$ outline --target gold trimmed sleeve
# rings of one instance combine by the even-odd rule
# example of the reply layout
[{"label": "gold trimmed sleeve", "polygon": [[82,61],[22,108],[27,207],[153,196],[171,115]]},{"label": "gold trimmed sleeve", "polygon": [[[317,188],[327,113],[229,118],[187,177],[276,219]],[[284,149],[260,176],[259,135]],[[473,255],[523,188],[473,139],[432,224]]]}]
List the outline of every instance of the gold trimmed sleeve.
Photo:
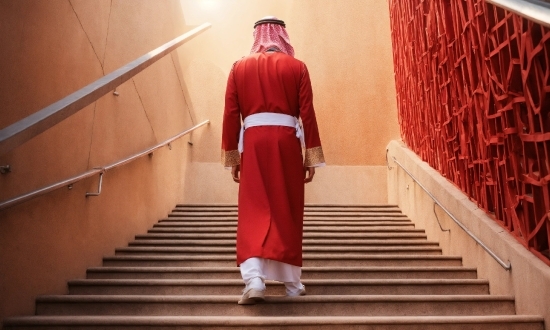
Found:
[{"label": "gold trimmed sleeve", "polygon": [[240,165],[240,154],[238,150],[234,150],[228,151],[222,150],[221,157],[221,162],[224,167],[230,167],[238,165]]},{"label": "gold trimmed sleeve", "polygon": [[305,155],[304,166],[307,167],[312,167],[321,164],[325,163],[323,152],[321,146],[320,146],[308,149],[305,150]]}]

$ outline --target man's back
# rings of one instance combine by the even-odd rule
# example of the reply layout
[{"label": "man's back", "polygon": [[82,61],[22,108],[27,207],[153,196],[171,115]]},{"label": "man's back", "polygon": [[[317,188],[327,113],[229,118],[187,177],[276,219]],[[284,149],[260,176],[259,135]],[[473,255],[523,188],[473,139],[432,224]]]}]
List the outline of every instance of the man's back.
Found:
[{"label": "man's back", "polygon": [[239,97],[238,101],[243,119],[252,114],[263,112],[281,113],[298,117],[300,108],[299,97],[301,80],[304,76],[305,66],[302,62],[290,56],[280,52],[263,52],[248,56],[235,63],[232,73],[235,85],[235,91]]}]

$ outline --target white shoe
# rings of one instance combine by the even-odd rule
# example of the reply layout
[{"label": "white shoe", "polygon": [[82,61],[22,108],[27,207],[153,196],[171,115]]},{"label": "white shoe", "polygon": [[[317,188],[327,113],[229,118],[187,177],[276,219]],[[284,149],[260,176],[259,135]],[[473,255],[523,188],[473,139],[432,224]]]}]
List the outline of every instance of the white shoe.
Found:
[{"label": "white shoe", "polygon": [[244,292],[241,298],[238,302],[239,305],[251,305],[256,304],[256,303],[265,301],[265,290],[259,290],[251,288]]},{"label": "white shoe", "polygon": [[302,287],[298,292],[290,294],[288,290],[287,289],[286,295],[290,297],[303,296],[307,295],[306,294],[306,289],[304,285],[302,285]]}]

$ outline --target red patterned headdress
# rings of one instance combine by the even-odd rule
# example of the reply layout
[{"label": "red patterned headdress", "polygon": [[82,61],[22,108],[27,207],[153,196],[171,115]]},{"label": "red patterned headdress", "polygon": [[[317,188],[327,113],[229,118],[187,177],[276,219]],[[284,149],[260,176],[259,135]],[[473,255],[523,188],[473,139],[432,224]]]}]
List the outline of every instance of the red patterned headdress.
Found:
[{"label": "red patterned headdress", "polygon": [[284,21],[280,20],[273,16],[268,16],[256,22],[254,26],[254,42],[250,54],[262,52],[270,48],[274,47],[286,54],[294,57],[294,49],[290,44],[290,40],[285,28],[286,26]]}]

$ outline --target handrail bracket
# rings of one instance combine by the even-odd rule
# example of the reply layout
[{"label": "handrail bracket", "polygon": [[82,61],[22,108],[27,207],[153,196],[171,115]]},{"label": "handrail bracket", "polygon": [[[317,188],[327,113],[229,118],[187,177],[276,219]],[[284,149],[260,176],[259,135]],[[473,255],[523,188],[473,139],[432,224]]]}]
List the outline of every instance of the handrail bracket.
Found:
[{"label": "handrail bracket", "polygon": [[100,172],[99,174],[98,191],[96,193],[92,193],[88,192],[86,193],[86,197],[93,196],[99,196],[101,194],[102,188],[102,184],[104,171]]},{"label": "handrail bracket", "polygon": [[0,174],[7,174],[11,172],[11,168],[10,165],[0,165]]}]

